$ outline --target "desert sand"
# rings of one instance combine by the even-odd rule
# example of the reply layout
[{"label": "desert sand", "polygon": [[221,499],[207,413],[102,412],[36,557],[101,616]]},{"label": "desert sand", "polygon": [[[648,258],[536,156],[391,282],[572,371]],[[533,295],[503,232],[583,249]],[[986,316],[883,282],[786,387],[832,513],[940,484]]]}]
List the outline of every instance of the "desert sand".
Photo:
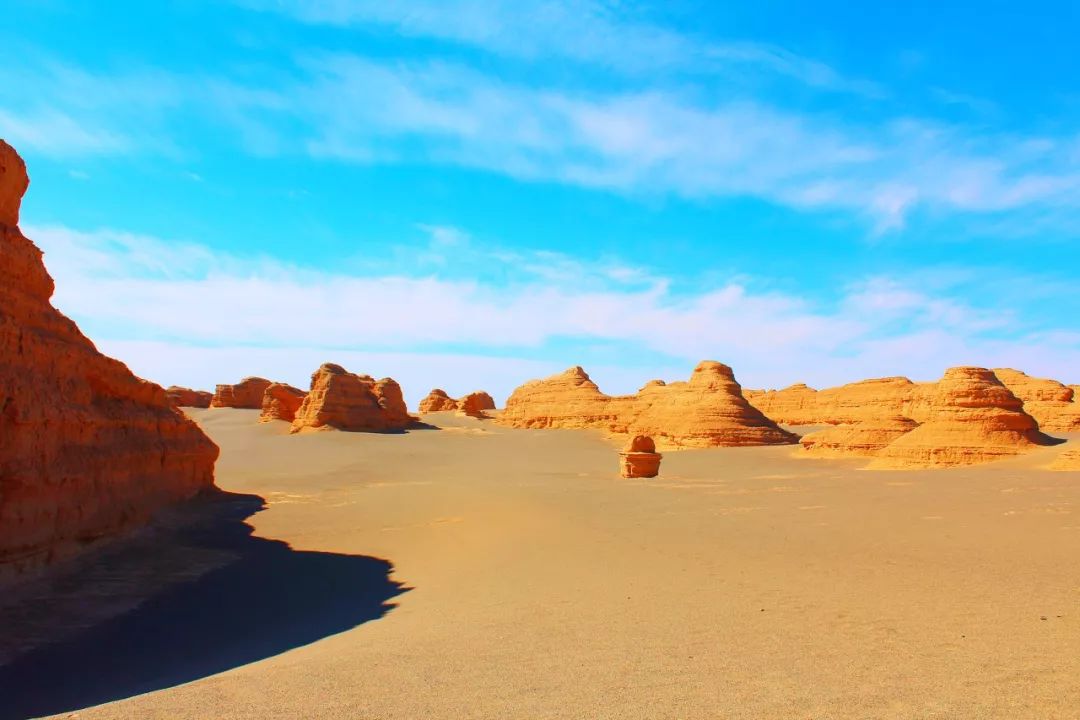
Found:
[{"label": "desert sand", "polygon": [[[1073,717],[1080,686],[1080,474],[1045,470],[1057,455],[1080,445],[1080,434],[1066,435],[1070,442],[973,469],[865,471],[866,460],[811,460],[789,445],[667,452],[658,479],[620,479],[617,446],[594,431],[513,429],[444,412],[424,416],[432,428],[393,434],[328,432],[288,435],[288,422],[258,423],[258,410],[189,410],[222,450],[215,477],[221,489],[248,496],[219,501],[235,509],[233,527],[193,556],[155,547],[161,592],[119,621],[33,654],[0,672],[0,697],[18,697],[7,712],[52,712],[81,718],[957,718]],[[112,591],[139,584],[103,572]],[[200,566],[222,568],[192,581]],[[234,527],[246,516],[253,538]],[[107,642],[108,655],[86,655]]]}]

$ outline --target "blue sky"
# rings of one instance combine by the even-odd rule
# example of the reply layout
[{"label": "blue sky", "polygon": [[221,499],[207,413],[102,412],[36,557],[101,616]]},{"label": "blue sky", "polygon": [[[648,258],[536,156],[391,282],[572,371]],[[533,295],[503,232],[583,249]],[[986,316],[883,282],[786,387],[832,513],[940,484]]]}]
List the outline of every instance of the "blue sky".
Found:
[{"label": "blue sky", "polygon": [[607,391],[631,391],[651,377],[681,378],[703,357],[729,362],[747,387],[780,387],[800,380],[819,386],[896,373],[931,380],[952,364],[1015,367],[1080,383],[1080,55],[1073,36],[1080,12],[1073,3],[875,3],[859,9],[843,2],[654,3],[602,0],[368,2],[364,0],[112,3],[10,0],[0,23],[0,133],[26,157],[33,180],[21,220],[59,284],[55,301],[98,345],[153,381],[206,386],[257,373],[301,384],[322,360],[401,380],[412,401],[436,384],[458,394],[483,386],[501,396],[525,379],[581,363]]}]

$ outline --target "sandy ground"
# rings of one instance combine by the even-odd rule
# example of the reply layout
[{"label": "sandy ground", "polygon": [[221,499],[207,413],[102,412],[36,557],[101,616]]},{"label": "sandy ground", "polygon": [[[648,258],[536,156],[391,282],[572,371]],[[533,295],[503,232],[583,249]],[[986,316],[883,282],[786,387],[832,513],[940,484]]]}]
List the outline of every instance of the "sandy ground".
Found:
[{"label": "sandy ground", "polygon": [[[59,717],[131,718],[1080,718],[1080,474],[1040,470],[1068,444],[998,464],[959,471],[879,472],[861,470],[862,462],[795,458],[790,447],[703,450],[668,453],[657,480],[620,480],[615,448],[591,432],[511,430],[445,413],[426,416],[441,428],[396,435],[321,433],[288,437],[285,424],[258,425],[255,411],[215,410],[191,413],[223,448],[217,478],[222,489],[262,496],[269,507],[248,518],[257,538],[280,540],[275,551],[312,557],[367,556],[392,562],[392,581],[403,584],[373,617],[358,616],[316,638],[298,634],[192,682],[143,694]],[[291,606],[273,610],[256,631],[274,640]],[[214,610],[173,622],[165,605],[155,624],[209,623]],[[242,599],[252,610],[277,597],[274,591]],[[168,641],[147,637],[151,651],[169,653]],[[288,586],[302,598],[310,589],[302,580]]]}]

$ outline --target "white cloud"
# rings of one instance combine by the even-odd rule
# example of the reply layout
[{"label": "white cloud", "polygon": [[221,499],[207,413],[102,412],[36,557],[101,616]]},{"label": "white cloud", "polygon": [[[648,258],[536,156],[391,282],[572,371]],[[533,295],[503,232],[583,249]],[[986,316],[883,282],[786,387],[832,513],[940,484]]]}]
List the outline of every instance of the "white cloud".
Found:
[{"label": "white cloud", "polygon": [[[158,382],[204,385],[253,372],[298,382],[319,363],[334,359],[367,372],[408,378],[411,399],[437,384],[457,393],[483,386],[502,397],[523,380],[586,361],[599,342],[615,350],[590,369],[610,392],[632,391],[650,377],[684,378],[694,363],[708,357],[730,363],[746,386],[780,386],[799,380],[823,386],[871,376],[901,374],[931,380],[953,364],[1010,365],[1071,381],[1080,362],[1080,338],[1066,330],[1004,339],[994,333],[1004,329],[994,310],[982,310],[884,278],[871,278],[841,291],[835,304],[821,305],[796,296],[752,290],[752,285],[733,281],[697,294],[677,294],[670,281],[660,277],[641,284],[636,269],[607,263],[589,264],[552,255],[549,260],[565,269],[558,283],[526,270],[509,284],[445,279],[434,275],[367,275],[293,267],[273,261],[232,257],[204,248],[111,231],[86,233],[53,227],[26,228],[45,250],[47,264],[57,281],[56,305],[77,320],[94,339]],[[466,262],[487,251],[487,263],[498,263],[503,251],[472,249],[465,242]],[[610,275],[611,266],[630,271],[632,283]]]},{"label": "white cloud", "polygon": [[669,74],[722,75],[729,80],[744,79],[749,72],[789,78],[816,88],[878,96],[884,91],[871,81],[846,78],[827,64],[764,42],[708,40],[662,27],[637,14],[625,4],[600,0],[412,0],[406,3],[381,0],[240,0],[241,4],[251,8],[283,12],[304,22],[390,29],[407,36],[435,38],[482,49],[504,57],[533,61],[567,60],[592,65],[611,71],[655,77]]}]

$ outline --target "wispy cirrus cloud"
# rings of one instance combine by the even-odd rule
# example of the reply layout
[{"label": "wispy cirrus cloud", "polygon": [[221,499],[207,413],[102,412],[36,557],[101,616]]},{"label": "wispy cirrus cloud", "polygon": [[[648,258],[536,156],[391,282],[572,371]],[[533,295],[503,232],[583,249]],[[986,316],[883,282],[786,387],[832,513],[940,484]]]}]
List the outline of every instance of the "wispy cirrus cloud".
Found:
[{"label": "wispy cirrus cloud", "polygon": [[[455,228],[432,228],[428,251],[450,256],[441,262],[424,257],[389,274],[377,266],[322,270],[216,252],[202,246],[107,230],[83,232],[61,227],[29,227],[26,232],[45,249],[47,265],[57,280],[56,306],[72,315],[95,340],[159,353],[136,355],[140,369],[154,379],[172,383],[169,345],[186,357],[193,347],[207,347],[212,356],[241,357],[246,346],[254,357],[314,358],[414,356],[418,393],[443,382],[433,365],[422,373],[416,359],[424,355],[480,358],[478,367],[506,357],[509,367],[552,370],[593,359],[601,368],[614,350],[624,369],[606,378],[610,391],[626,391],[648,378],[634,375],[687,368],[707,356],[731,363],[747,386],[780,386],[799,380],[825,386],[873,375],[906,374],[929,380],[954,364],[1011,365],[1069,380],[1080,363],[1080,338],[1066,328],[1029,333],[1016,330],[1024,324],[994,307],[975,307],[944,291],[933,293],[901,278],[870,277],[838,289],[834,297],[822,300],[760,288],[750,279],[727,281],[701,291],[687,292],[671,279],[654,277],[616,259],[594,262],[548,254],[505,251],[489,244],[473,247],[467,234]],[[479,261],[513,268],[497,280],[468,278],[464,268]],[[505,371],[490,389],[504,395],[524,378]],[[798,358],[800,377],[792,377],[792,358]],[[450,248],[438,238],[449,233],[455,238]]]},{"label": "wispy cirrus cloud", "polygon": [[238,0],[246,7],[282,13],[307,23],[391,30],[402,35],[437,39],[470,46],[505,57],[534,61],[564,60],[594,65],[609,71],[654,77],[670,74],[720,75],[732,80],[754,73],[758,82],[765,76],[782,77],[820,89],[879,96],[885,92],[878,84],[862,79],[846,77],[825,63],[768,43],[737,40],[718,42],[664,27],[623,3],[598,0],[420,0],[412,2],[388,2],[377,0]]}]

